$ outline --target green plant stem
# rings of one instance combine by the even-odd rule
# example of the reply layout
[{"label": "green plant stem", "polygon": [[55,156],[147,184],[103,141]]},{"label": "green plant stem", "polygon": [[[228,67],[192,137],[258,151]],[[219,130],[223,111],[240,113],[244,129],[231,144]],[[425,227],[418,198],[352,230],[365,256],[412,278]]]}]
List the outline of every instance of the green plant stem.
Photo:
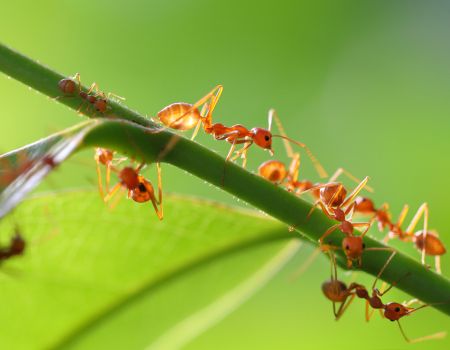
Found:
[{"label": "green plant stem", "polygon": [[[170,163],[193,174],[241,199],[290,226],[295,226],[297,231],[316,245],[319,238],[334,222],[330,220],[317,209],[307,221],[306,218],[311,208],[311,204],[230,162],[225,162],[224,158],[200,145],[177,135],[166,129],[158,130],[138,125],[153,126],[147,119],[122,106],[113,104],[114,119],[120,118],[124,120],[98,122],[87,134],[82,147],[100,146],[110,148],[149,163],[157,160]],[[398,252],[383,274],[382,279],[390,283],[398,281],[397,287],[427,303],[440,303],[433,306],[450,315],[450,280],[427,269],[418,262]],[[57,84],[61,76],[21,55],[7,48],[0,46],[0,70],[48,95],[53,96],[58,93]],[[363,264],[361,269],[373,275],[377,274],[391,253],[382,251],[373,251],[363,253]],[[365,243],[368,248],[374,247],[381,248],[385,246],[371,237],[365,237]],[[327,242],[340,247],[343,235],[335,232]],[[337,251],[341,264],[344,259],[343,251]],[[78,108],[78,103],[65,103],[73,108]]]}]

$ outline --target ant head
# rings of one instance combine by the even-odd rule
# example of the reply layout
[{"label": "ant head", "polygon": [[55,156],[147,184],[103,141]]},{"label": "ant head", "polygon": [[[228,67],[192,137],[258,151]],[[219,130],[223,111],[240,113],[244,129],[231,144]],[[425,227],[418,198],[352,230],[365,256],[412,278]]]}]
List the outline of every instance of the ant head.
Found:
[{"label": "ant head", "polygon": [[97,111],[102,113],[106,112],[107,108],[107,103],[106,99],[97,99],[94,103],[94,107],[96,110]]},{"label": "ant head", "polygon": [[271,182],[277,184],[281,183],[287,176],[287,171],[285,166],[282,162],[275,160],[270,160],[263,163],[259,166],[258,171],[259,175]]},{"label": "ant head", "polygon": [[272,133],[266,129],[260,128],[254,128],[250,131],[253,135],[253,141],[260,147],[264,149],[267,149],[273,153],[272,148]]},{"label": "ant head", "polygon": [[355,211],[364,214],[368,214],[372,213],[376,211],[374,204],[374,202],[370,199],[366,197],[357,197],[355,200],[356,205],[355,207]]},{"label": "ant head", "polygon": [[121,183],[129,190],[133,190],[138,187],[140,183],[139,179],[139,175],[136,171],[136,170],[130,167],[126,167],[121,170],[119,174],[119,178],[121,179]]},{"label": "ant head", "polygon": [[321,287],[322,291],[327,298],[332,301],[337,302],[344,302],[347,297],[347,288],[346,284],[338,280],[330,280],[324,282]]},{"label": "ant head", "polygon": [[131,194],[131,198],[135,201],[141,203],[146,202],[150,200],[154,194],[153,186],[152,186],[150,182],[146,180],[143,176],[139,176],[138,178],[139,180],[139,184],[132,190]]},{"label": "ant head", "polygon": [[442,255],[446,253],[446,248],[442,242],[435,233],[428,231],[425,237],[423,229],[415,233],[414,238],[414,242],[418,250],[424,249],[427,255],[436,256]]},{"label": "ant head", "polygon": [[415,310],[414,309],[408,308],[403,305],[402,304],[393,302],[394,303],[389,303],[385,306],[384,315],[386,318],[392,321],[396,321],[400,319],[402,317],[409,314],[411,310]]},{"label": "ant head", "polygon": [[363,238],[359,236],[346,236],[342,241],[342,250],[343,248],[345,254],[348,258],[353,260],[361,257],[362,254],[365,248],[365,245],[363,241]]},{"label": "ant head", "polygon": [[328,186],[320,188],[320,196],[322,200],[324,203],[328,203],[332,207],[336,207],[343,203],[347,194],[346,190],[342,184],[338,183],[333,183]]},{"label": "ant head", "polygon": [[96,160],[102,164],[105,165],[112,162],[114,153],[112,151],[102,148],[96,148],[95,157]]},{"label": "ant head", "polygon": [[66,94],[72,94],[75,92],[76,88],[76,84],[73,80],[66,78],[64,79],[63,79],[58,82],[58,86],[61,91]]}]

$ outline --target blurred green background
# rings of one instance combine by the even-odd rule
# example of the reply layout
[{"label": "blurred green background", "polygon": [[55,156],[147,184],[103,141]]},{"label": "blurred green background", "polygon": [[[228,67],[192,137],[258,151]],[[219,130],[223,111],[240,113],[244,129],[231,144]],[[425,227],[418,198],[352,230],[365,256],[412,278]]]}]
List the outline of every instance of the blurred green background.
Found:
[{"label": "blurred green background", "polygon": [[[430,227],[438,230],[446,243],[450,226],[447,219],[450,191],[447,181],[450,170],[450,40],[450,3],[446,1],[294,1],[280,0],[275,2],[239,1],[210,2],[205,0],[45,1],[1,2],[0,34],[4,43],[67,75],[79,72],[86,86],[95,80],[102,89],[126,97],[128,105],[151,117],[164,106],[175,101],[194,102],[220,82],[225,89],[215,114],[215,120],[224,123],[266,127],[268,108],[276,108],[290,136],[308,144],[329,171],[341,166],[362,177],[370,174],[376,203],[389,202],[395,216],[405,202],[415,210],[424,200],[430,204]],[[319,285],[328,275],[328,262],[319,258],[304,275],[294,283],[288,282],[289,273],[284,273],[242,308],[191,344],[190,349],[274,349],[294,349],[303,346],[318,348],[407,348],[396,326],[375,316],[373,322],[365,324],[362,303],[357,303],[339,323],[333,321],[331,307],[321,294]],[[11,150],[83,120],[72,111],[0,74],[0,86],[2,107],[0,151]],[[75,157],[49,178],[41,189],[95,187],[95,174],[91,152]],[[243,206],[230,196],[175,168],[166,166],[164,170],[164,185],[167,192],[188,194]],[[449,318],[429,308],[403,322],[408,334],[413,337],[449,329]],[[229,146],[202,134],[196,140],[225,154]],[[269,155],[255,148],[250,151],[248,168],[253,170]],[[450,346],[449,339],[414,345],[414,348],[444,349]],[[314,170],[305,158],[301,176],[315,178]],[[290,268],[291,272],[309,253],[304,248]],[[450,273],[448,254],[442,261],[444,275]],[[286,160],[282,144],[276,146],[276,157]],[[404,245],[397,246],[418,258],[418,253]],[[396,292],[390,296],[404,299],[408,297]]]}]

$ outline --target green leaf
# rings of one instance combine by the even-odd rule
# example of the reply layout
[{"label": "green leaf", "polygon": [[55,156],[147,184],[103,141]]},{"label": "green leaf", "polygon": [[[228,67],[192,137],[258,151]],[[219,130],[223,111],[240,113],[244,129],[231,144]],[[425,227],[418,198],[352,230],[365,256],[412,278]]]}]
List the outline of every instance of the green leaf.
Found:
[{"label": "green leaf", "polygon": [[[292,236],[285,227],[261,215],[248,211],[238,210],[202,200],[172,196],[166,197],[165,206],[170,215],[160,223],[149,203],[140,205],[125,199],[112,211],[107,208],[95,192],[68,192],[39,197],[24,202],[14,214],[28,243],[25,254],[5,262],[2,267],[0,297],[3,301],[0,321],[2,348],[24,349],[57,347],[90,348],[114,348],[141,349],[150,345],[165,332],[174,332],[174,326],[224,297],[229,289],[233,288],[255,272],[269,258],[283,247]],[[219,314],[196,317],[200,331],[225,311],[219,307]],[[8,239],[15,222],[2,221],[2,240]],[[251,284],[232,298],[244,300],[252,290]],[[288,256],[285,261],[296,251],[291,246]],[[262,275],[266,276],[269,272],[264,270]]]}]

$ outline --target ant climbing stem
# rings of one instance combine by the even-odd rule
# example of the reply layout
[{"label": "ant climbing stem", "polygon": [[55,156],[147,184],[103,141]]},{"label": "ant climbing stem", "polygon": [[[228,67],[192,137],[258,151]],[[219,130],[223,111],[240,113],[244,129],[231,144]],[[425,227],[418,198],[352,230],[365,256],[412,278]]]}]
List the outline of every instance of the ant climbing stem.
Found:
[{"label": "ant climbing stem", "polygon": [[[229,127],[219,123],[212,123],[212,114],[222,93],[223,89],[222,85],[218,85],[194,104],[184,103],[180,102],[174,103],[162,109],[157,115],[160,121],[165,125],[171,128],[179,130],[189,130],[195,127],[195,130],[192,139],[195,137],[201,123],[205,132],[211,135],[217,140],[224,140],[230,143],[231,145],[225,161],[237,159],[239,156],[243,158],[243,165],[246,166],[247,154],[248,149],[254,144],[265,150],[273,154],[272,141],[272,137],[278,137],[295,144],[304,149],[315,165],[319,173],[322,177],[326,177],[326,173],[323,168],[305,144],[294,140],[284,135],[275,135],[271,134],[272,118],[279,119],[274,110],[269,110],[268,123],[268,129],[260,128],[254,128],[250,130],[244,126],[239,124]],[[233,158],[233,156],[236,146],[242,144],[243,146]],[[203,113],[199,111],[199,107],[206,104],[207,106],[202,109]]]},{"label": "ant climbing stem", "polygon": [[85,103],[89,104],[93,106],[96,112],[105,113],[109,107],[108,102],[112,97],[119,100],[126,100],[123,97],[110,93],[105,94],[104,92],[100,91],[98,86],[95,82],[91,84],[87,91],[83,91],[83,90],[79,73],[76,73],[73,77],[65,78],[59,81],[58,88],[65,94],[62,96],[57,96],[55,99],[79,96],[83,101],[80,105],[77,111],[80,114]]},{"label": "ant climbing stem", "polygon": [[[435,257],[435,268],[437,273],[441,273],[440,256],[446,253],[446,249],[437,232],[428,230],[429,211],[427,203],[423,203],[419,208],[404,232],[401,227],[407,214],[409,207],[405,204],[397,222],[397,223],[391,225],[388,235],[385,237],[385,241],[397,237],[403,241],[409,241],[414,243],[416,247],[421,253],[421,261],[423,265],[427,265],[425,259],[427,255]],[[422,217],[423,217],[423,229],[413,233],[416,227]]]}]

